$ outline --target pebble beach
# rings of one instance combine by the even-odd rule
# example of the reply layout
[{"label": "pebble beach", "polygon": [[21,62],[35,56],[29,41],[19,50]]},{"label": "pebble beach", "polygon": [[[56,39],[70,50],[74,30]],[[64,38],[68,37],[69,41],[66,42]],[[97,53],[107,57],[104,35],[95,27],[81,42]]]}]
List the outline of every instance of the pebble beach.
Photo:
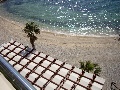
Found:
[{"label": "pebble beach", "polygon": [[[36,36],[38,37],[38,39],[35,43],[36,47],[36,50],[44,53],[69,64],[79,67],[79,61],[87,61],[89,60],[95,63],[98,63],[102,69],[102,71],[100,75],[100,77],[104,78],[106,80],[104,85],[103,90],[110,90],[110,88],[111,82],[115,82],[118,87],[120,88],[120,41],[118,41],[118,38],[120,38],[116,36],[114,37],[108,37],[110,36],[104,37],[99,37],[81,36],[73,36],[48,32],[42,30],[40,34]],[[0,45],[4,43],[8,42],[12,39],[25,45],[31,47],[29,40],[24,32],[22,31],[25,26],[24,24],[17,22],[13,21],[12,19],[8,19],[4,17],[0,16]]]}]

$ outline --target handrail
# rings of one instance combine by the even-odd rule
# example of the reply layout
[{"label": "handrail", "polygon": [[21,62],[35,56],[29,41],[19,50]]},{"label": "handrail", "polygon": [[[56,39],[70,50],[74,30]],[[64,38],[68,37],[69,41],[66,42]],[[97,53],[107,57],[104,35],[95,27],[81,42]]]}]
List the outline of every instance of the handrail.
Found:
[{"label": "handrail", "polygon": [[[32,84],[31,84],[21,75],[7,62],[1,55],[0,58],[0,66],[1,66],[8,71],[6,74],[9,73],[13,74],[11,75],[15,80],[16,78],[16,80],[21,86],[21,90],[36,90],[33,86]],[[11,77],[10,76],[10,78],[11,78]]]},{"label": "handrail", "polygon": [[[116,90],[117,89],[118,90],[120,90],[117,86],[115,85],[116,83],[115,82],[111,82],[111,90]],[[115,88],[112,87],[115,87]],[[116,89],[115,89],[116,88]]]}]

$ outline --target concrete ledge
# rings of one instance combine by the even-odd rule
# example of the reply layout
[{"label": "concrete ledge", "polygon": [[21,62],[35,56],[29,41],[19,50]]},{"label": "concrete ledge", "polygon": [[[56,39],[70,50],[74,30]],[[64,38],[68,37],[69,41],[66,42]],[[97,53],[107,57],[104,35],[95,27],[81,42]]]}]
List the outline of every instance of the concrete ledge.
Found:
[{"label": "concrete ledge", "polygon": [[0,90],[16,90],[12,85],[4,76],[0,71]]}]

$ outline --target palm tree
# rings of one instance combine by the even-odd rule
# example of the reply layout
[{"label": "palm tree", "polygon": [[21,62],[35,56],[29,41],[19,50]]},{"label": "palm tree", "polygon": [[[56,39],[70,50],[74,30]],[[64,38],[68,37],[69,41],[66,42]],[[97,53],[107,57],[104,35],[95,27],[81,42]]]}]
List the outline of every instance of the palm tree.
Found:
[{"label": "palm tree", "polygon": [[27,35],[28,38],[30,38],[30,42],[32,46],[32,48],[36,49],[35,48],[35,46],[34,43],[36,39],[37,41],[37,36],[36,38],[35,34],[40,34],[40,29],[38,28],[38,24],[37,26],[34,22],[29,22],[31,23],[26,23],[26,25],[24,29],[23,30]]},{"label": "palm tree", "polygon": [[79,62],[80,64],[80,69],[82,69],[84,71],[89,72],[93,72],[94,74],[99,76],[101,71],[101,69],[98,64],[94,63],[91,62],[91,61],[88,61],[84,62]]}]

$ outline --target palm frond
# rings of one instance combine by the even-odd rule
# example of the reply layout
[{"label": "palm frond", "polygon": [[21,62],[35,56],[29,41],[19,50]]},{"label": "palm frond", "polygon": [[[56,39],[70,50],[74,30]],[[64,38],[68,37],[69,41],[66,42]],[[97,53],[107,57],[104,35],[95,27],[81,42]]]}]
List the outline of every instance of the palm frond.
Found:
[{"label": "palm frond", "polygon": [[79,62],[80,64],[80,69],[81,69],[87,72],[92,72],[97,75],[100,75],[101,69],[98,64],[94,63],[91,62],[91,61],[88,61],[84,62]]},{"label": "palm frond", "polygon": [[80,64],[80,69],[85,70],[85,67],[84,62],[79,62]]},{"label": "palm frond", "polygon": [[96,63],[94,63],[94,67],[100,66]]},{"label": "palm frond", "polygon": [[94,74],[98,75],[99,77],[101,70],[101,69],[102,68],[99,67],[95,68]]}]

